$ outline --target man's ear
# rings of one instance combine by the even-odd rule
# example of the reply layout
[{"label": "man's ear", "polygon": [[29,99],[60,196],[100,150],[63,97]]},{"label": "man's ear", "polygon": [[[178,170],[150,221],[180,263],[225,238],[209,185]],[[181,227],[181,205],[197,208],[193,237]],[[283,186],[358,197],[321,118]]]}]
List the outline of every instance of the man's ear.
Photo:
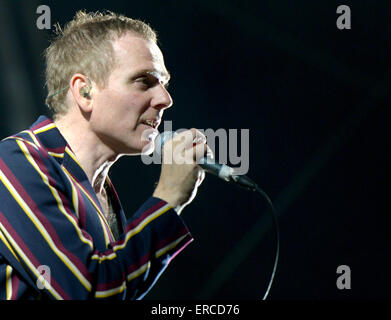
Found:
[{"label": "man's ear", "polygon": [[69,84],[72,95],[77,103],[80,109],[85,113],[90,113],[92,110],[92,83],[88,77],[79,73],[75,73],[72,77]]}]

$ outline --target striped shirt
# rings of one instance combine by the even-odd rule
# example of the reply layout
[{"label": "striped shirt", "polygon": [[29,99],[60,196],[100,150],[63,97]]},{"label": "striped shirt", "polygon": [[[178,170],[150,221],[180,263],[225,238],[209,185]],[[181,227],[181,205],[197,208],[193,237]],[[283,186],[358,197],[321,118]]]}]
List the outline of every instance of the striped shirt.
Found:
[{"label": "striped shirt", "polygon": [[131,218],[126,218],[114,187],[108,178],[106,182],[111,190],[113,206],[118,212],[120,236],[115,239],[91,184],[72,150],[54,124],[49,118],[41,116],[29,129],[3,139],[0,143],[0,299],[140,299],[144,297],[173,258],[193,240],[184,222],[167,202],[151,196]]}]

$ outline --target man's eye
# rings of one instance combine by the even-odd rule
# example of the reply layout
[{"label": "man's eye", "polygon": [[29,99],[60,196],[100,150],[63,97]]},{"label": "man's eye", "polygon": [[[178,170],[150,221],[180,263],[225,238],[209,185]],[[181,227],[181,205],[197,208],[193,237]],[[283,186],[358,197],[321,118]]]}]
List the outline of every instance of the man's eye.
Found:
[{"label": "man's eye", "polygon": [[[144,89],[148,89],[155,86],[159,84],[159,81],[155,78],[145,77],[141,77],[137,79],[136,78],[135,82],[142,86]],[[163,86],[167,89],[169,85],[168,81],[167,83],[162,83]]]},{"label": "man's eye", "polygon": [[141,78],[140,78],[136,80],[136,83],[138,83],[142,85],[143,86],[148,88],[152,86],[152,84],[150,80],[151,79],[149,79],[145,77]]}]

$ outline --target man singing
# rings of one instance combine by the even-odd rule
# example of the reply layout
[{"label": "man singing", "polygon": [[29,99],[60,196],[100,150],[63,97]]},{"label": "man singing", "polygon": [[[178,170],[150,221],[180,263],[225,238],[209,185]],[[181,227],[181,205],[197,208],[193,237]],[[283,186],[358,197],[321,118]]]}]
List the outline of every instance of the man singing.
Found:
[{"label": "man singing", "polygon": [[168,148],[178,155],[182,155],[188,161],[163,163],[159,181],[153,195],[127,220],[108,173],[111,166],[120,156],[152,153],[164,110],[172,106],[172,100],[166,88],[170,76],[165,66],[162,53],[157,45],[155,32],[145,23],[109,12],[88,14],[81,11],[62,29],[57,27],[57,36],[45,52],[48,95],[46,101],[53,114],[52,119],[42,116],[28,129],[0,141],[0,299],[142,299],[172,259],[193,239],[179,214],[185,206],[192,201],[205,174],[195,161],[210,151],[204,136],[196,128],[180,134],[176,138],[164,144],[163,154]]}]

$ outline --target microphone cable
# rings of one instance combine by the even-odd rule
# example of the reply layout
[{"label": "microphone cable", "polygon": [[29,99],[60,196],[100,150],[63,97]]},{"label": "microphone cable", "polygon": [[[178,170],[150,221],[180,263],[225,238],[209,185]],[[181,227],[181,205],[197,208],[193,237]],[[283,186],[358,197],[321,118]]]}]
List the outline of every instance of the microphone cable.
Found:
[{"label": "microphone cable", "polygon": [[269,205],[271,209],[272,216],[275,229],[276,243],[276,248],[275,259],[273,268],[269,283],[266,291],[262,299],[262,300],[266,300],[274,280],[279,258],[280,244],[280,238],[279,225],[278,220],[277,213],[272,202],[266,193],[260,188],[256,184],[256,191],[259,193],[265,198]]},{"label": "microphone cable", "polygon": [[[248,190],[257,192],[265,199],[269,206],[275,230],[276,250],[274,263],[273,267],[268,286],[262,300],[266,300],[271,288],[276,272],[279,258],[280,244],[280,236],[279,225],[278,221],[277,212],[270,198],[256,183],[246,176],[242,176],[234,175],[230,182]],[[241,183],[236,183],[239,182]]]}]

